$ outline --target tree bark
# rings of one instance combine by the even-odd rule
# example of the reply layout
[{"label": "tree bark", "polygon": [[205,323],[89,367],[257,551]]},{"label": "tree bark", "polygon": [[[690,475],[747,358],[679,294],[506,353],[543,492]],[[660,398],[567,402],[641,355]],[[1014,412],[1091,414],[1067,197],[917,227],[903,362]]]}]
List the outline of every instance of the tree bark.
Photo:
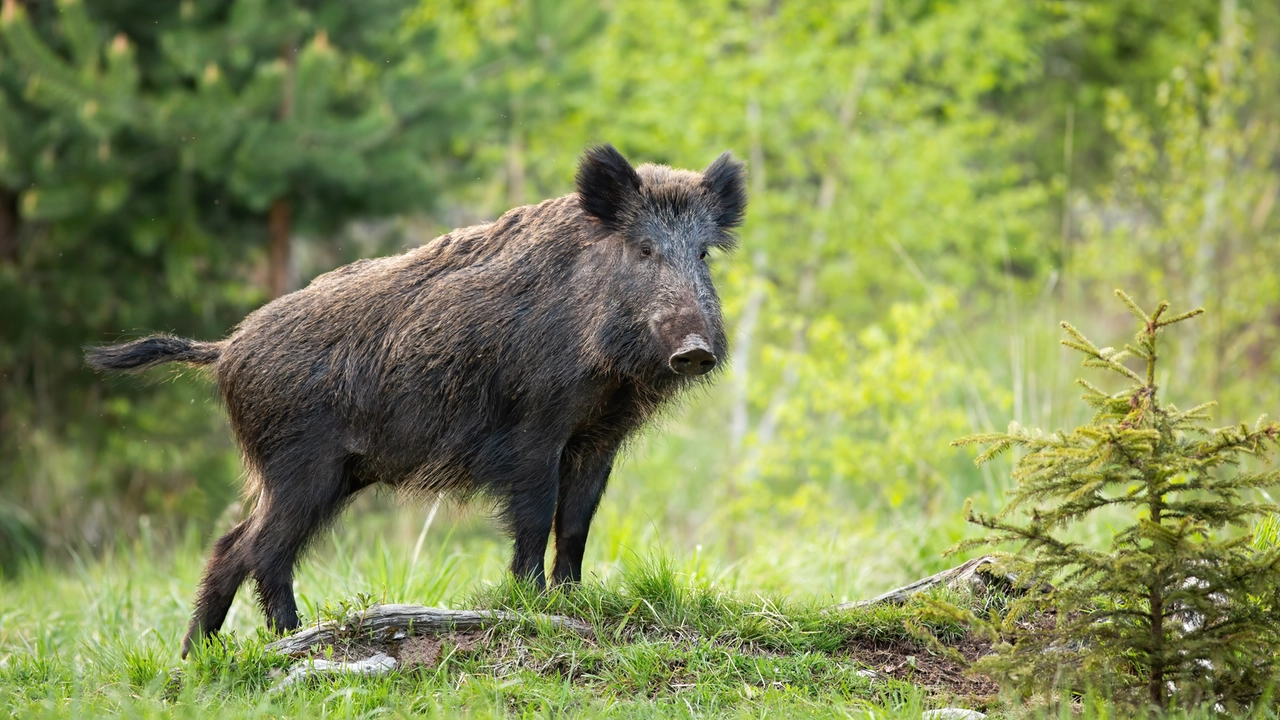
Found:
[{"label": "tree bark", "polygon": [[[280,197],[273,201],[268,214],[269,246],[268,287],[271,299],[276,299],[290,291],[291,240],[293,219],[292,206],[286,198]],[[286,67],[286,75],[282,91],[281,103],[277,112],[277,118],[280,123],[288,123],[291,119],[295,101],[296,65],[296,45],[291,40],[282,47],[280,53]]]},{"label": "tree bark", "polygon": [[489,611],[452,610],[405,604],[377,605],[364,611],[355,613],[340,621],[328,621],[301,630],[296,633],[269,644],[268,649],[292,656],[301,655],[318,646],[328,645],[344,639],[356,639],[380,641],[397,640],[412,635],[490,628],[499,624],[526,621],[545,623],[556,628],[566,629],[586,637],[595,635],[592,626],[580,620],[556,615],[537,615],[527,616],[505,611]]},{"label": "tree bark", "polygon": [[19,230],[18,203],[18,194],[5,189],[0,188],[0,262],[16,263],[18,259],[18,234]]},{"label": "tree bark", "polygon": [[884,593],[869,600],[845,602],[834,606],[833,610],[842,611],[886,603],[899,605],[908,601],[912,596],[937,587],[949,587],[953,589],[981,589],[995,585],[1010,588],[1017,587],[1016,579],[1009,575],[995,572],[994,564],[998,556],[986,555],[965,562],[960,565]]},{"label": "tree bark", "polygon": [[292,207],[288,201],[282,198],[274,201],[270,207],[268,219],[269,233],[269,259],[268,278],[270,297],[274,300],[290,291],[290,278],[292,219]]}]

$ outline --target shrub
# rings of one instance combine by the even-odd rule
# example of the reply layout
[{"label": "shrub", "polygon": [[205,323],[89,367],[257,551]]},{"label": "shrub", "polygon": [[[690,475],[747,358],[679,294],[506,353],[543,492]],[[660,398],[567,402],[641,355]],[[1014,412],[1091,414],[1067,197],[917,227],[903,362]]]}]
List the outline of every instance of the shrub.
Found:
[{"label": "shrub", "polygon": [[[1097,347],[1067,322],[1063,344],[1085,355],[1084,365],[1124,378],[1125,388],[1110,394],[1081,379],[1085,399],[1096,411],[1090,423],[1066,432],[1047,433],[1011,425],[1008,432],[964,437],[956,443],[988,445],[976,461],[980,464],[1013,447],[1026,451],[1014,466],[1015,486],[1007,506],[994,516],[966,509],[967,518],[989,532],[961,547],[1020,544],[1009,567],[1030,589],[1001,621],[1001,652],[981,663],[982,669],[1024,693],[1060,700],[1092,687],[1129,706],[1186,707],[1213,704],[1229,711],[1257,701],[1275,680],[1280,643],[1280,551],[1273,544],[1252,542],[1252,530],[1279,510],[1264,490],[1280,484],[1280,470],[1247,471],[1240,466],[1248,457],[1264,462],[1280,441],[1280,424],[1260,418],[1254,426],[1207,427],[1209,403],[1183,411],[1163,401],[1157,381],[1158,345],[1165,328],[1200,315],[1201,309],[1169,317],[1167,302],[1148,314],[1123,292],[1116,292],[1141,323],[1134,342],[1119,350]],[[1109,543],[1080,541],[1081,522],[1110,527]],[[1145,363],[1145,373],[1129,368],[1131,359]]]}]

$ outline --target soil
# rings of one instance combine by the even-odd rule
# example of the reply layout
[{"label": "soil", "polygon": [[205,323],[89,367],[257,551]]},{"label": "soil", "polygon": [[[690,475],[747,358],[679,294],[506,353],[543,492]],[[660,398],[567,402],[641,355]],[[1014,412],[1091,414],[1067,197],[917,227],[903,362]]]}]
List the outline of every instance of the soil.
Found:
[{"label": "soil", "polygon": [[[922,644],[903,640],[874,640],[854,639],[845,647],[849,657],[860,664],[866,665],[879,676],[892,678],[924,687],[936,693],[987,702],[999,693],[998,683],[986,676],[969,672],[953,659],[940,655]],[[969,635],[962,642],[947,646],[956,651],[970,664],[991,652],[990,643]]]},{"label": "soil", "polygon": [[485,645],[487,633],[483,631],[452,632],[444,636],[427,635],[410,637],[398,643],[396,647],[389,649],[388,654],[396,658],[401,668],[408,669],[432,669],[438,665],[447,648],[454,652],[468,654]]},{"label": "soil", "polygon": [[[487,645],[485,631],[463,631],[437,635],[433,634],[417,635],[390,642],[356,641],[343,643],[333,646],[333,659],[350,662],[368,658],[380,653],[388,655],[397,661],[397,666],[405,670],[418,669],[434,669],[447,649],[458,652],[468,653]],[[323,656],[327,646],[315,646],[313,656]]]}]

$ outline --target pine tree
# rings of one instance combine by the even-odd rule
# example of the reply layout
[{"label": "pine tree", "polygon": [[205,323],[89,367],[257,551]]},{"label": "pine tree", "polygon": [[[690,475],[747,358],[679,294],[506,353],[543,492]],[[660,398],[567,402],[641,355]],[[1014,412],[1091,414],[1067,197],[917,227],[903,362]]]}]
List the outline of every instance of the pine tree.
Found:
[{"label": "pine tree", "polygon": [[[284,0],[190,1],[144,12],[134,0],[94,3],[90,9],[77,0],[60,0],[52,32],[43,32],[13,0],[5,0],[0,35],[26,87],[18,101],[61,122],[68,135],[84,135],[97,142],[99,159],[126,151],[136,166],[138,153],[153,153],[150,163],[186,186],[177,191],[196,206],[187,211],[257,222],[270,234],[271,295],[288,290],[289,241],[296,224],[322,232],[354,217],[380,215],[426,207],[434,189],[431,163],[446,145],[450,82],[459,75],[432,63],[430,31],[398,32],[394,22],[413,6],[404,0],[313,3]],[[140,168],[112,167],[101,173],[102,185],[85,187],[90,167],[65,156],[52,159],[75,178],[66,183],[36,181],[21,190],[24,216],[59,219],[92,208],[102,215],[115,211],[140,190],[130,176]],[[209,211],[199,203],[201,193],[219,195],[228,206]]]},{"label": "pine tree", "polygon": [[[1247,471],[1240,468],[1246,458],[1264,463],[1280,441],[1280,424],[1264,420],[1212,430],[1206,426],[1211,402],[1183,411],[1165,402],[1156,382],[1160,340],[1166,328],[1201,314],[1201,309],[1170,316],[1165,302],[1148,314],[1123,292],[1116,293],[1141,323],[1134,342],[1120,350],[1097,347],[1072,325],[1063,322],[1064,345],[1085,355],[1084,366],[1103,369],[1127,382],[1120,392],[1108,393],[1083,379],[1084,399],[1096,411],[1090,423],[1066,432],[1048,433],[1011,426],[1008,432],[970,436],[956,443],[989,445],[976,461],[982,463],[1013,447],[1026,451],[1014,467],[1015,486],[1008,505],[995,516],[966,509],[967,518],[990,532],[964,546],[1021,544],[1009,563],[1032,590],[1012,607],[1001,627],[1010,642],[980,666],[1026,692],[1052,696],[1093,688],[1130,705],[1189,706],[1216,704],[1234,711],[1253,702],[1276,681],[1280,633],[1280,550],[1251,543],[1251,529],[1280,510],[1263,491],[1280,485],[1280,470]],[[1105,523],[1114,532],[1103,548],[1078,539],[1074,525]],[[1053,628],[1031,621],[1034,611],[1054,610]],[[1145,372],[1134,372],[1126,362],[1135,359],[1145,364]]]},{"label": "pine tree", "polygon": [[[218,338],[257,303],[291,289],[290,250],[294,236],[326,237],[352,221],[432,208],[451,149],[467,126],[460,119],[462,65],[444,63],[432,28],[405,22],[415,0],[183,0],[59,0],[55,3],[0,0],[0,496],[21,505],[30,495],[27,439],[37,430],[54,438],[74,436],[93,471],[74,497],[111,497],[110,508],[127,488],[150,487],[137,513],[175,507],[204,519],[221,511],[233,493],[234,474],[209,443],[194,451],[208,462],[167,460],[163,477],[137,478],[138,466],[121,447],[106,453],[101,444],[128,442],[103,432],[164,417],[163,426],[189,440],[210,434],[204,417],[136,384],[104,384],[84,369],[80,346],[160,329]],[[69,522],[39,518],[56,533]]]}]

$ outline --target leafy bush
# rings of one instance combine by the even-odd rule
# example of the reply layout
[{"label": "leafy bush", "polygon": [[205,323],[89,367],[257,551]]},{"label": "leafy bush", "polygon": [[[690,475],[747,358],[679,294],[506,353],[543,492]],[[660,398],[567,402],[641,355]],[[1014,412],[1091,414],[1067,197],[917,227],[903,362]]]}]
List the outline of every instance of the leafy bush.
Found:
[{"label": "leafy bush", "polygon": [[[980,464],[1015,446],[1028,452],[1016,462],[1010,504],[994,516],[965,509],[969,520],[991,531],[967,546],[1021,543],[1020,553],[1010,559],[1011,568],[1031,589],[1004,617],[1001,629],[1007,640],[999,655],[983,662],[982,667],[1023,692],[1054,698],[1092,687],[1129,706],[1218,705],[1231,711],[1255,702],[1276,679],[1280,633],[1280,548],[1252,542],[1252,528],[1279,510],[1261,491],[1280,485],[1280,470],[1249,472],[1239,467],[1246,458],[1265,459],[1280,441],[1280,423],[1263,421],[1213,430],[1206,427],[1208,403],[1183,411],[1162,401],[1156,378],[1162,329],[1201,314],[1198,310],[1167,317],[1168,302],[1147,313],[1120,291],[1116,292],[1141,323],[1134,342],[1121,349],[1099,348],[1067,322],[1063,344],[1085,355],[1084,366],[1104,369],[1125,379],[1125,388],[1110,394],[1081,379],[1086,402],[1096,410],[1090,423],[1067,432],[1046,433],[1013,425],[1007,433],[975,435],[956,441],[989,445],[977,459]],[[1074,539],[1073,526],[1106,516],[1114,530],[1105,548]],[[1145,373],[1133,371],[1125,362],[1135,358],[1145,363]]]}]

